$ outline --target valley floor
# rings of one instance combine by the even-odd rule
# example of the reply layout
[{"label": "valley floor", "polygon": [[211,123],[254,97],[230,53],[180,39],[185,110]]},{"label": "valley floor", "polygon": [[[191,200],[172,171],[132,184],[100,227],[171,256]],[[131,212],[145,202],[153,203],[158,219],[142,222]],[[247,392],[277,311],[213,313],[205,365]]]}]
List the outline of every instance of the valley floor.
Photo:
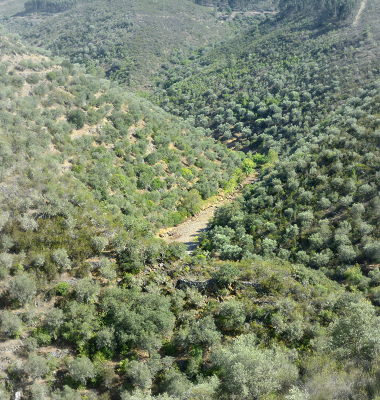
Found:
[{"label": "valley floor", "polygon": [[258,179],[256,174],[253,174],[244,179],[243,181],[235,191],[226,197],[219,196],[217,202],[200,211],[198,214],[192,217],[175,227],[160,233],[160,237],[164,238],[167,243],[176,242],[185,243],[187,246],[187,250],[189,253],[194,250],[195,250],[198,244],[197,238],[200,234],[208,229],[208,223],[213,217],[216,210],[228,202],[232,202],[246,185],[255,183]]}]

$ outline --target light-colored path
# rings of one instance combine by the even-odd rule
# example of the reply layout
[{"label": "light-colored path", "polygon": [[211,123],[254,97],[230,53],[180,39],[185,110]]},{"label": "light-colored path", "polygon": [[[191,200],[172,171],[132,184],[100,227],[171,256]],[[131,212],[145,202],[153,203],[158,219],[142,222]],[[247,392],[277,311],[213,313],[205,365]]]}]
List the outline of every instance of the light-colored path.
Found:
[{"label": "light-colored path", "polygon": [[362,0],[360,8],[356,17],[353,23],[353,26],[357,26],[358,24],[361,13],[362,13],[366,6],[367,0]]},{"label": "light-colored path", "polygon": [[[214,216],[217,206],[216,206],[212,206],[204,210],[203,210],[195,216],[187,220],[170,231],[166,237],[163,237],[167,243],[173,242],[177,242],[186,243],[189,252],[195,249],[197,245],[194,239],[203,232],[207,230],[207,225],[210,219]],[[220,207],[219,203],[218,207]]]},{"label": "light-colored path", "polygon": [[159,235],[168,243],[173,242],[180,242],[186,244],[189,252],[195,249],[198,244],[195,240],[195,238],[208,229],[208,223],[214,215],[216,210],[225,204],[232,201],[241,191],[244,186],[248,184],[252,184],[258,180],[257,175],[251,175],[245,179],[236,191],[224,198],[222,198],[215,204],[201,211],[193,217],[188,219],[181,224],[164,234]]}]

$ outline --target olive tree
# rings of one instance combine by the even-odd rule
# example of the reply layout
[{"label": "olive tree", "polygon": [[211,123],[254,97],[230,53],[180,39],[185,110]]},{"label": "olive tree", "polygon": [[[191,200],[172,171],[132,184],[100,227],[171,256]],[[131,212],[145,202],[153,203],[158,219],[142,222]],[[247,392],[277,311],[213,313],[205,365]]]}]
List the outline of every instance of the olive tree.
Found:
[{"label": "olive tree", "polygon": [[363,300],[355,303],[351,303],[348,310],[334,321],[329,328],[330,340],[330,346],[337,356],[343,360],[350,359],[359,363],[375,360],[380,353],[380,317],[376,316],[376,311],[369,301]]},{"label": "olive tree", "polygon": [[91,239],[91,244],[95,252],[98,254],[102,253],[107,247],[109,243],[108,238],[107,238],[103,236],[96,236]]},{"label": "olive tree", "polygon": [[190,346],[197,345],[201,345],[204,347],[209,347],[219,343],[221,339],[221,333],[217,329],[214,322],[213,318],[209,315],[198,321],[193,321],[180,330],[177,336],[176,341],[180,346],[184,346],[186,349]]},{"label": "olive tree", "polygon": [[234,330],[238,329],[242,327],[246,319],[245,312],[244,308],[242,304],[235,300],[230,300],[222,303],[220,307],[219,316],[218,320],[220,325],[225,329],[230,330]]},{"label": "olive tree", "polygon": [[285,352],[279,348],[271,349],[258,349],[256,335],[250,334],[248,335],[243,335],[235,339],[231,345],[217,348],[212,352],[212,359],[214,366],[219,369],[222,380],[222,393],[223,398],[230,398],[237,395],[240,399],[259,399],[282,388],[282,386],[292,383],[297,379],[298,375],[297,367],[293,364]]},{"label": "olive tree", "polygon": [[13,280],[10,285],[9,290],[10,295],[24,304],[32,300],[35,296],[37,292],[36,288],[36,284],[34,280],[27,274],[23,274],[21,275],[17,275]]},{"label": "olive tree", "polygon": [[100,284],[96,281],[94,281],[90,278],[85,278],[78,281],[75,286],[75,291],[77,300],[81,303],[84,302],[88,304],[97,300],[97,297],[100,291]]},{"label": "olive tree", "polygon": [[128,374],[132,380],[135,385],[139,388],[144,390],[149,388],[152,384],[152,375],[147,365],[148,364],[142,363],[134,360],[129,363],[128,370]]},{"label": "olive tree", "polygon": [[85,357],[79,357],[72,360],[68,365],[68,370],[72,377],[76,380],[80,382],[85,385],[87,380],[95,377],[95,369],[93,364],[89,358]]},{"label": "olive tree", "polygon": [[53,393],[52,398],[54,400],[80,400],[82,399],[81,394],[73,389],[72,390],[69,386],[65,385],[62,390],[58,390]]},{"label": "olive tree", "polygon": [[371,261],[375,261],[376,262],[380,260],[380,243],[379,241],[375,241],[371,243],[366,244],[364,248],[364,252],[365,256],[369,258]]},{"label": "olive tree", "polygon": [[15,336],[21,333],[22,327],[22,322],[20,318],[16,315],[9,311],[3,311],[1,317],[1,330],[5,335],[7,337],[11,336]]},{"label": "olive tree", "polygon": [[102,329],[97,333],[95,341],[97,348],[101,350],[102,349],[107,348],[112,350],[116,347],[116,343],[114,335],[114,330],[110,328],[106,327]]},{"label": "olive tree", "polygon": [[115,269],[115,265],[108,260],[107,258],[104,258],[100,260],[99,271],[102,277],[110,281],[112,281],[116,279],[117,275],[117,273]]},{"label": "olive tree", "polygon": [[81,129],[84,125],[86,120],[86,116],[85,114],[82,110],[78,109],[76,110],[70,111],[67,118],[68,122],[72,123],[76,128],[77,129]]},{"label": "olive tree", "polygon": [[4,268],[4,269],[8,270],[12,267],[13,263],[14,256],[10,254],[6,253],[0,253],[0,268]]},{"label": "olive tree", "polygon": [[10,394],[6,389],[5,385],[2,383],[0,383],[0,398],[4,400],[9,400],[10,398]]},{"label": "olive tree", "polygon": [[201,207],[201,203],[202,199],[200,193],[199,195],[199,191],[195,189],[191,189],[183,198],[182,203],[181,201],[181,206],[184,207],[189,214],[194,215],[198,213],[200,211]]},{"label": "olive tree", "polygon": [[140,336],[139,340],[139,344],[141,348],[148,351],[150,357],[157,351],[162,347],[162,342],[161,338],[157,335],[151,332],[145,332]]},{"label": "olive tree", "polygon": [[51,335],[56,339],[58,338],[58,334],[61,327],[64,321],[64,314],[62,310],[57,308],[53,308],[47,315],[45,321],[45,325]]},{"label": "olive tree", "polygon": [[50,398],[49,393],[49,389],[46,385],[38,383],[34,383],[30,388],[31,395],[32,400],[47,400]]},{"label": "olive tree", "polygon": [[161,394],[157,396],[152,396],[151,392],[150,390],[146,391],[142,391],[141,389],[137,389],[132,392],[134,393],[130,393],[126,391],[121,394],[121,400],[179,400],[179,398],[177,397],[170,396],[169,394],[165,393]]},{"label": "olive tree", "polygon": [[49,371],[49,366],[47,360],[43,357],[38,356],[36,353],[31,353],[28,358],[28,362],[25,367],[25,371],[32,377],[35,382],[36,378],[41,378],[45,376]]},{"label": "olive tree", "polygon": [[68,254],[66,250],[62,248],[58,249],[52,254],[52,257],[54,261],[60,268],[70,270],[71,268],[71,262],[69,258]]}]

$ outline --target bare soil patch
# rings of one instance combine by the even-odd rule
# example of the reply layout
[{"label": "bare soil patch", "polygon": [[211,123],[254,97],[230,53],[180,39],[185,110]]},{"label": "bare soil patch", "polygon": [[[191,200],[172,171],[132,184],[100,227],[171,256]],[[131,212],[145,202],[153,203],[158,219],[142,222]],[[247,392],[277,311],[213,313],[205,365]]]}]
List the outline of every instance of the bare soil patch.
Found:
[{"label": "bare soil patch", "polygon": [[365,9],[367,2],[367,0],[363,0],[361,3],[361,5],[357,15],[353,23],[353,26],[357,26],[359,21],[360,16],[364,9]]},{"label": "bare soil patch", "polygon": [[255,173],[245,179],[234,192],[224,197],[219,195],[217,203],[207,206],[196,215],[188,219],[176,227],[165,232],[166,231],[161,232],[160,235],[167,243],[176,242],[180,242],[186,244],[189,252],[195,250],[198,244],[196,238],[203,232],[208,230],[208,224],[210,220],[214,215],[217,209],[229,202],[233,201],[245,186],[249,184],[253,184],[259,179]]}]

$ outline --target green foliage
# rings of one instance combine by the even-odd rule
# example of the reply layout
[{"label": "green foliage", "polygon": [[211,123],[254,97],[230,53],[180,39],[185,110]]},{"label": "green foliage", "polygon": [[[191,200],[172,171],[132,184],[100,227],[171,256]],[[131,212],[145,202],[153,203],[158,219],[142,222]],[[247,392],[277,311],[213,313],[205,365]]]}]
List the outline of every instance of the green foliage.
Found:
[{"label": "green foliage", "polygon": [[26,81],[30,84],[35,84],[39,83],[40,78],[39,75],[40,74],[33,73],[29,75],[28,75],[26,79]]},{"label": "green foliage", "polygon": [[359,265],[356,265],[351,268],[348,268],[344,273],[344,275],[347,281],[352,285],[358,285],[363,277],[361,269]]},{"label": "green foliage", "polygon": [[255,162],[248,158],[244,160],[242,164],[242,169],[245,174],[249,175],[255,170],[256,166]]},{"label": "green foliage", "polygon": [[228,347],[216,349],[213,353],[213,363],[220,369],[220,373],[223,378],[223,391],[222,397],[228,398],[230,394],[239,392],[242,399],[257,399],[280,389],[284,385],[289,385],[297,379],[298,375],[297,369],[293,363],[289,360],[289,356],[280,349],[272,349],[260,350],[256,345],[257,338],[252,335],[244,335],[234,340],[233,344]]},{"label": "green foliage", "polygon": [[55,288],[56,293],[61,296],[67,296],[67,295],[69,292],[71,287],[69,283],[65,282],[61,282],[57,284]]},{"label": "green foliage", "polygon": [[39,327],[35,329],[32,334],[32,337],[36,339],[39,347],[42,347],[50,345],[52,340],[50,335],[47,330],[43,327]]},{"label": "green foliage", "polygon": [[22,322],[20,318],[16,315],[15,315],[11,312],[7,311],[4,311],[1,316],[1,330],[5,337],[11,336],[12,337],[19,337],[22,331]]},{"label": "green foliage", "polygon": [[[174,323],[174,316],[170,310],[170,302],[168,298],[157,294],[149,293],[144,295],[133,289],[128,290],[108,289],[103,299],[103,308],[107,317],[107,321],[114,326],[116,339],[120,347],[126,344],[137,343],[143,337],[143,333],[159,337],[164,337],[173,331]],[[129,299],[128,303],[123,302],[127,299]]]},{"label": "green foliage", "polygon": [[68,370],[73,379],[79,381],[83,384],[85,384],[87,380],[95,377],[95,371],[94,366],[90,359],[86,357],[78,357],[69,362],[68,366]]},{"label": "green foliage", "polygon": [[76,110],[70,111],[67,118],[68,122],[72,123],[76,128],[76,129],[80,129],[84,126],[86,119],[85,113],[81,110],[80,109]]},{"label": "green foliage", "polygon": [[12,281],[9,288],[9,292],[12,297],[13,298],[24,304],[29,302],[35,297],[36,293],[36,284],[34,280],[27,274],[20,275],[16,275]]},{"label": "green foliage", "polygon": [[53,72],[49,72],[46,74],[46,78],[50,81],[52,81],[56,80],[56,74]]}]

